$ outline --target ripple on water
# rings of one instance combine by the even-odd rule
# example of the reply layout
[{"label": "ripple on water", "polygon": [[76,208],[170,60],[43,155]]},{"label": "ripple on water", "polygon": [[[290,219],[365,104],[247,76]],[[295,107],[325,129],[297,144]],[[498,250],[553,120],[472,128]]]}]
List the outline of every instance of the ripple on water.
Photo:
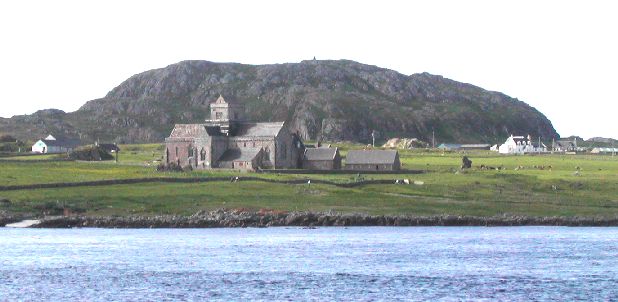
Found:
[{"label": "ripple on water", "polygon": [[618,300],[618,228],[563,228],[541,227],[493,228],[390,228],[370,227],[366,228],[321,228],[314,230],[292,228],[180,230],[114,230],[92,229],[57,230],[18,230],[0,229],[0,300],[77,300],[102,301],[121,300],[130,301],[153,300],[362,300],[502,300],[517,301],[540,300]]}]

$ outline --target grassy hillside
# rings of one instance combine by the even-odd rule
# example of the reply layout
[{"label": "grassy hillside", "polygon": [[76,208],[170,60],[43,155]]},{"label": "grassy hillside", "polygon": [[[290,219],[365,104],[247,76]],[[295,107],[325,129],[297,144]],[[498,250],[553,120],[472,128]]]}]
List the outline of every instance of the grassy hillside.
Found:
[{"label": "grassy hillside", "polygon": [[[165,183],[9,191],[0,191],[0,199],[9,199],[11,203],[0,203],[0,213],[57,213],[65,207],[91,215],[123,215],[134,214],[147,215],[170,214],[189,215],[197,211],[224,208],[325,211],[383,214],[437,215],[442,214],[488,216],[500,215],[555,216],[593,216],[614,217],[618,215],[618,157],[582,155],[503,156],[488,152],[475,152],[466,154],[472,159],[474,168],[463,172],[459,171],[462,154],[411,150],[401,151],[402,168],[427,171],[423,174],[409,175],[360,175],[366,179],[385,179],[406,178],[423,182],[423,185],[369,185],[352,188],[343,188],[330,185],[288,185],[255,181],[198,183],[193,184]],[[358,180],[358,174],[316,175],[288,174],[250,174],[231,171],[198,171],[178,173],[157,173],[154,167],[161,158],[162,147],[158,145],[123,145],[118,162],[52,162],[18,158],[0,158],[0,186],[28,184],[89,181],[96,180],[160,177],[184,177],[253,176],[272,179],[322,179],[340,183],[348,183]],[[351,148],[359,148],[354,145],[340,145],[343,155]],[[501,170],[480,170],[479,165],[504,168]]]}]

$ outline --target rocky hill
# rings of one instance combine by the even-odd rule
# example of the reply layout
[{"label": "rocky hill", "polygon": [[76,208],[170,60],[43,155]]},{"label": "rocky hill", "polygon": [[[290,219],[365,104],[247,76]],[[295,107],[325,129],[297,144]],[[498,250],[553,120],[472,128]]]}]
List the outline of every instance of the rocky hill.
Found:
[{"label": "rocky hill", "polygon": [[0,132],[9,133],[19,138],[32,140],[50,133],[81,138],[85,141],[98,139],[121,142],[161,142],[170,132],[175,123],[194,123],[202,121],[208,112],[208,104],[221,95],[245,103],[248,118],[257,121],[288,121],[306,139],[369,141],[371,132],[376,129],[380,140],[396,137],[415,137],[430,142],[433,128],[437,141],[469,143],[501,141],[509,134],[541,136],[548,139],[558,136],[550,121],[540,112],[525,103],[502,94],[427,73],[404,75],[395,71],[345,60],[335,61],[311,61],[298,63],[263,65],[248,65],[232,63],[216,63],[205,61],[186,61],[134,75],[109,92],[105,97],[87,102],[78,111],[70,113],[52,109],[39,111],[31,115],[0,119]]}]

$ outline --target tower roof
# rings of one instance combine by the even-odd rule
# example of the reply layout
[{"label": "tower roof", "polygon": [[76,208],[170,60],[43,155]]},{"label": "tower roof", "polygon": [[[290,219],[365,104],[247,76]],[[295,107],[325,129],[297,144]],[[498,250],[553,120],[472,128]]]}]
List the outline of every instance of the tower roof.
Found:
[{"label": "tower roof", "polygon": [[232,98],[227,97],[229,98],[227,99],[225,98],[220,94],[216,101],[211,104],[228,104],[235,105],[239,105],[242,104]]}]

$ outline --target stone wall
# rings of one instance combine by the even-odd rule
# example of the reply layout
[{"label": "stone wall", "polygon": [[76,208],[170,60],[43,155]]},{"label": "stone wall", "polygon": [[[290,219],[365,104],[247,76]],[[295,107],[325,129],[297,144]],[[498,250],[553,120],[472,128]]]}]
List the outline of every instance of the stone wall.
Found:
[{"label": "stone wall", "polygon": [[310,161],[308,160],[304,160],[303,163],[303,169],[317,170],[331,170],[335,169],[334,161],[332,160],[319,161],[317,160]]}]

